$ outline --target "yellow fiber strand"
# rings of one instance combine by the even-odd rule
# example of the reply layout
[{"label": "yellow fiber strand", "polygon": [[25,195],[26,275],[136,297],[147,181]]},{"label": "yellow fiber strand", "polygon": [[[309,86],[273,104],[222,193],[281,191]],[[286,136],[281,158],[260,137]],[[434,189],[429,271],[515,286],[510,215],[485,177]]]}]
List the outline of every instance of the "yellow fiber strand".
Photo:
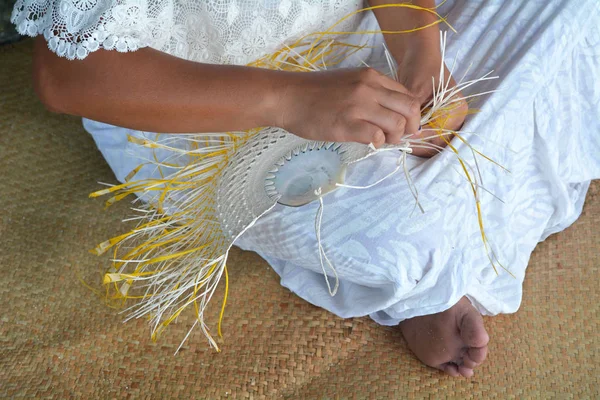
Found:
[{"label": "yellow fiber strand", "polygon": [[229,281],[227,267],[225,264],[224,268],[225,280],[225,292],[219,317],[218,326],[218,336],[222,338],[222,329],[221,329],[228,295],[229,289]]},{"label": "yellow fiber strand", "polygon": [[[455,154],[470,185],[476,204],[477,219],[483,244],[486,251],[486,254],[495,272],[498,273],[496,263],[494,260],[495,255],[489,246],[489,243],[484,229],[483,216],[481,209],[481,204],[479,198],[478,189],[472,178],[464,161],[460,156],[458,150],[451,143],[446,136],[442,132],[448,119],[451,115],[450,113],[443,115],[439,115],[433,119],[432,124],[438,135]],[[463,143],[467,144],[469,143],[455,131],[451,131],[452,135],[458,137]],[[499,262],[496,262],[500,267],[514,277],[514,275]],[[500,164],[499,164],[484,155],[484,157],[500,167]]]},{"label": "yellow fiber strand", "polygon": [[[296,44],[311,36],[316,36],[315,43],[321,40],[326,35],[341,35],[364,34],[377,34],[381,33],[390,34],[398,34],[415,32],[443,22],[454,32],[456,32],[454,28],[440,15],[433,9],[426,8],[411,4],[402,3],[400,4],[387,4],[368,7],[352,12],[339,20],[324,32],[319,32],[309,35],[304,36],[295,43]],[[393,31],[385,31],[387,32],[380,31],[334,32],[333,29],[355,15],[365,12],[385,8],[405,8],[417,10],[432,14],[439,19],[433,23],[420,27],[407,30]]]}]

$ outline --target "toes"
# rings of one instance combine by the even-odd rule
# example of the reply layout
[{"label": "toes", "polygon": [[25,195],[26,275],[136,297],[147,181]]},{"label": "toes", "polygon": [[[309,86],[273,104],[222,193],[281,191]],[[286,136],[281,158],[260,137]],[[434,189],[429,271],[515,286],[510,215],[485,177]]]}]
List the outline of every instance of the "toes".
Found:
[{"label": "toes", "polygon": [[456,364],[452,363],[447,363],[442,365],[441,369],[449,375],[453,377],[457,377],[461,376],[460,371],[459,373],[459,368]]},{"label": "toes", "polygon": [[458,372],[464,377],[468,378],[472,377],[474,373],[473,369],[467,367],[463,365],[463,366],[458,367]]},{"label": "toes", "polygon": [[463,360],[462,365],[467,368],[472,369],[473,369],[479,365],[480,364],[474,361],[467,355],[466,354],[463,358]]},{"label": "toes", "polygon": [[489,336],[484,326],[482,316],[473,308],[464,314],[460,322],[460,333],[462,339],[468,347],[480,348],[486,346],[489,341]]},{"label": "toes", "polygon": [[482,363],[485,359],[486,358],[488,349],[487,346],[483,346],[485,347],[475,348],[471,348],[469,349],[467,354],[469,359],[478,364]]},{"label": "toes", "polygon": [[474,373],[473,369],[467,367],[463,365],[459,366],[452,362],[448,362],[450,363],[443,364],[440,368],[449,375],[453,377],[458,377],[462,376],[468,378],[472,377]]}]

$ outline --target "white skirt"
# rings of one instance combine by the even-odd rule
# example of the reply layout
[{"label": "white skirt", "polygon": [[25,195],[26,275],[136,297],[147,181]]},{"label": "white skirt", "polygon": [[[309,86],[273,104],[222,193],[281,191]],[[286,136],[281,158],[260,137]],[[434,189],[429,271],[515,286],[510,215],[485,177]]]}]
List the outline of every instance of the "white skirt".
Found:
[{"label": "white skirt", "polygon": [[[407,318],[444,311],[466,295],[483,314],[514,313],[521,303],[523,279],[530,255],[538,242],[572,224],[580,215],[590,179],[600,178],[600,62],[600,4],[596,0],[487,2],[483,1],[447,1],[440,9],[459,34],[448,33],[447,64],[456,57],[455,77],[460,79],[470,66],[467,77],[478,77],[491,70],[501,79],[484,83],[477,91],[498,89],[474,105],[481,112],[468,118],[463,128],[472,145],[504,166],[510,173],[484,160],[478,161],[485,188],[496,196],[485,193],[481,199],[485,230],[500,261],[512,273],[493,269],[481,240],[474,200],[454,155],[448,150],[430,159],[410,158],[411,174],[425,213],[418,211],[403,175],[399,174],[368,190],[341,189],[325,197],[321,236],[325,250],[341,279],[338,293],[331,297],[324,280],[315,239],[314,220],[318,203],[296,208],[279,206],[260,220],[235,243],[240,247],[258,252],[281,277],[281,284],[308,301],[345,318],[369,315],[379,323],[392,326]],[[139,163],[145,149],[127,142],[128,130],[84,119],[84,124],[120,181]],[[368,185],[396,168],[396,156],[384,152],[350,167],[345,182],[354,185]],[[369,14],[362,25],[377,30],[377,21]],[[469,158],[469,148],[458,144],[462,156]],[[379,35],[374,44],[383,41]]]}]

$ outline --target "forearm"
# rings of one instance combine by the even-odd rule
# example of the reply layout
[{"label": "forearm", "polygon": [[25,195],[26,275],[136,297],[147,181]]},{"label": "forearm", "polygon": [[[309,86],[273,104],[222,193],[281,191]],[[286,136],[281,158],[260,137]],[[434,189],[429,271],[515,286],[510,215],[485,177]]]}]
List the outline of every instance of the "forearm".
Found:
[{"label": "forearm", "polygon": [[[384,34],[385,41],[392,54],[400,65],[404,58],[409,58],[413,57],[415,52],[438,53],[440,48],[439,41],[439,25],[434,23],[439,19],[435,14],[426,11],[400,7],[385,7],[373,10],[382,31],[404,31],[418,28],[433,24],[432,26],[412,32],[406,33],[394,33]],[[435,7],[435,0],[414,0],[411,4],[421,7],[431,9]],[[399,4],[404,2],[389,0],[369,0],[370,6],[378,6],[388,4]]]},{"label": "forearm", "polygon": [[[440,46],[440,24],[435,22],[440,19],[436,14],[425,11],[399,7],[388,7],[374,10],[375,15],[382,31],[394,31],[409,30],[430,25],[429,27],[414,32],[395,34],[384,34],[386,43],[392,55],[398,63],[398,81],[410,90],[413,95],[418,99],[421,105],[428,103],[433,94],[433,89],[440,75],[440,67],[443,61],[441,57]],[[444,126],[449,129],[459,129],[465,118],[468,108],[465,101],[456,104]],[[412,4],[422,7],[432,9],[435,5],[435,0],[414,0]],[[416,148],[412,154],[429,157],[437,152]],[[379,0],[371,0],[371,6],[398,3],[393,1]],[[438,146],[444,146],[447,142],[439,137],[431,141]],[[455,83],[446,67],[444,76],[449,78],[448,84],[453,87]],[[427,127],[422,131],[425,136],[431,135],[431,131]],[[417,134],[414,139],[420,138]]]},{"label": "forearm", "polygon": [[79,116],[137,130],[177,133],[196,132],[217,132],[250,129],[258,126],[277,125],[280,91],[284,89],[291,73],[272,71],[248,67],[202,64],[185,60],[148,48],[131,53],[122,53],[101,50],[91,54],[84,60],[70,61],[55,55],[48,50],[43,39],[38,38],[35,51],[34,68],[36,90],[44,102],[55,111]]}]

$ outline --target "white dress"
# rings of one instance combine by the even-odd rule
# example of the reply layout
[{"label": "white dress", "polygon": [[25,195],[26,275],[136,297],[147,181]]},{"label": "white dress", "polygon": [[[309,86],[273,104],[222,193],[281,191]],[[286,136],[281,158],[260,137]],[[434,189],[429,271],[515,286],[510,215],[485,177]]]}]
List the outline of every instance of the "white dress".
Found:
[{"label": "white dress", "polygon": [[[341,288],[332,298],[323,279],[314,232],[314,219],[317,203],[298,208],[278,206],[241,237],[236,245],[260,253],[281,277],[281,283],[306,300],[345,318],[368,315],[381,324],[392,325],[411,317],[444,311],[466,295],[483,314],[515,313],[521,301],[523,279],[531,252],[538,242],[572,224],[580,214],[590,180],[600,178],[600,34],[600,3],[595,0],[504,2],[458,0],[445,2],[439,10],[460,33],[448,35],[447,59],[456,58],[455,78],[462,76],[470,65],[469,76],[476,77],[493,69],[501,79],[485,83],[478,91],[498,89],[475,105],[481,112],[468,118],[463,129],[472,144],[511,171],[510,175],[491,163],[479,162],[485,187],[499,198],[484,193],[481,200],[486,231],[500,260],[513,274],[492,268],[481,242],[474,201],[450,151],[429,159],[411,158],[411,173],[426,213],[413,212],[414,201],[403,176],[399,174],[368,190],[341,189],[326,197],[322,227],[323,244],[339,275]],[[323,29],[346,14],[363,6],[362,1],[320,0],[129,0],[102,2],[98,0],[19,0],[12,18],[23,34],[45,34],[51,49],[68,58],[82,58],[99,48],[133,51],[146,45],[185,58],[201,62],[244,64],[272,51],[291,37]],[[143,134],[85,119],[84,124],[120,181],[140,162],[131,154],[144,157],[144,149],[127,141],[126,134]],[[350,168],[346,182],[366,186],[395,168],[396,157],[383,152]],[[368,13],[347,22],[346,29],[378,29],[374,16]],[[463,157],[469,157],[469,148],[454,142]],[[370,43],[377,46],[383,37],[373,36]]]}]

